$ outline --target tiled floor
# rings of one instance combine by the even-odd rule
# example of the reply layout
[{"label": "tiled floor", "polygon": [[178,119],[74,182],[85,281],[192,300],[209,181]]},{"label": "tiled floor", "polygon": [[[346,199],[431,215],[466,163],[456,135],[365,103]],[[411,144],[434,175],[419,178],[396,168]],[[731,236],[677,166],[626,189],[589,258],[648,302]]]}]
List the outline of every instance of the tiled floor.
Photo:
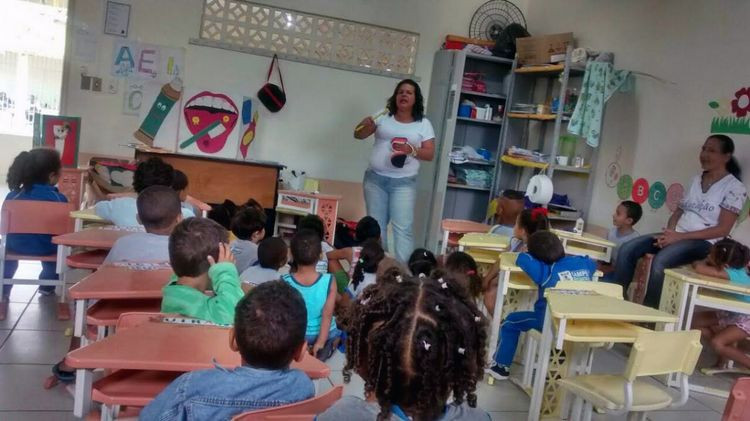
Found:
[{"label": "tiled floor", "polygon": [[[72,323],[57,321],[55,313],[56,303],[54,297],[40,297],[33,286],[15,286],[12,293],[8,318],[0,323],[0,421],[27,420],[72,420],[72,397],[62,385],[46,391],[43,387],[44,380],[50,373],[50,367],[62,357],[67,349],[69,338],[65,336],[65,331]],[[507,381],[500,381],[491,386],[484,382],[478,385],[479,406],[490,412],[493,420],[512,421],[526,420],[529,397],[513,384]],[[648,418],[655,421],[711,421],[720,420],[725,400],[693,392],[688,404],[672,411],[662,411],[651,413]],[[615,350],[598,352],[595,359],[594,371],[620,372],[625,364],[624,350],[615,348]],[[329,362],[333,370],[331,380],[336,384],[341,384],[344,356],[337,353]],[[345,386],[345,394],[362,395],[363,387],[361,379],[354,375],[351,383]],[[695,378],[703,384],[709,380],[719,387],[728,389],[732,378]],[[22,264],[19,275],[34,276],[39,270],[36,264]],[[611,417],[596,415],[594,420],[624,420],[625,417]],[[325,381],[320,384],[323,391],[331,386]]]}]

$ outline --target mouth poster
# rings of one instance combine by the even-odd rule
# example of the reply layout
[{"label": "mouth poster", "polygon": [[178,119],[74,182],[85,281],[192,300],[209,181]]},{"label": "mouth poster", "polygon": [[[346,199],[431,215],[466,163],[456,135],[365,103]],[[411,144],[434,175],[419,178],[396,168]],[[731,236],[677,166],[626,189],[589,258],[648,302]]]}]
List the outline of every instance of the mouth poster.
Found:
[{"label": "mouth poster", "polygon": [[187,87],[180,105],[177,152],[186,154],[207,156],[221,158],[235,159],[239,147],[241,126],[240,117],[240,108],[243,102],[243,96],[223,93],[219,91],[197,89]]}]

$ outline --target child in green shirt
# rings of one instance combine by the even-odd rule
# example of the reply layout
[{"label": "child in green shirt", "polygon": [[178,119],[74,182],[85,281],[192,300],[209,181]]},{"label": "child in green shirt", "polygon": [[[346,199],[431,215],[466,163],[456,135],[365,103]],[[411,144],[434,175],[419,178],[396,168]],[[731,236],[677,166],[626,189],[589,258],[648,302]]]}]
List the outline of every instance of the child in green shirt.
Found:
[{"label": "child in green shirt", "polygon": [[[161,309],[162,313],[176,313],[208,321],[217,324],[232,324],[235,316],[235,307],[244,294],[240,286],[239,276],[228,244],[228,232],[215,221],[202,218],[189,218],[177,225],[170,236],[169,243],[170,263],[175,273],[172,279],[163,289],[163,296]],[[209,296],[204,293],[210,288],[214,291],[214,296]]]}]

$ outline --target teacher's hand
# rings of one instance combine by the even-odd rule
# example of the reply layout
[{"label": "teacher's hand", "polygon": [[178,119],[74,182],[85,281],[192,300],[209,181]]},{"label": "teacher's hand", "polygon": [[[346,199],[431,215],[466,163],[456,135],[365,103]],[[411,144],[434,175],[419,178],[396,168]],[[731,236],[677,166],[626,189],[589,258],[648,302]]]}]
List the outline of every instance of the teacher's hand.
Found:
[{"label": "teacher's hand", "polygon": [[401,143],[397,142],[393,142],[392,145],[392,149],[394,152],[403,153],[409,155],[410,155],[415,152],[413,151],[415,150],[413,146],[407,142]]},{"label": "teacher's hand", "polygon": [[368,116],[361,121],[356,127],[354,133],[354,137],[358,139],[364,139],[368,137],[374,133],[376,129],[376,124],[372,117]]},{"label": "teacher's hand", "polygon": [[655,243],[658,247],[663,248],[682,240],[683,238],[683,234],[671,229],[664,229],[661,235],[657,235],[655,238]]}]

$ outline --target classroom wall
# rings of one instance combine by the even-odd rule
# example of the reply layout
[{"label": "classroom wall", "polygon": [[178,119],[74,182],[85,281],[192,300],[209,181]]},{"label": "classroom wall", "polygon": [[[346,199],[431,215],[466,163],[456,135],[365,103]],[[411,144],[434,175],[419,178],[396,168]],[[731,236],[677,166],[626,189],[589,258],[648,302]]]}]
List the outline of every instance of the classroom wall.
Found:
[{"label": "classroom wall", "polygon": [[[711,119],[717,114],[706,105],[712,100],[729,100],[740,87],[750,86],[748,75],[747,18],[750,14],[750,2],[735,0],[662,0],[657,2],[646,0],[548,0],[528,2],[527,18],[531,34],[574,32],[580,46],[615,52],[615,67],[649,73],[674,84],[637,75],[635,92],[617,93],[607,104],[589,222],[611,227],[611,214],[618,200],[616,189],[606,187],[604,176],[607,165],[615,160],[618,149],[622,150],[619,162],[624,174],[645,178],[650,182],[661,181],[667,186],[678,181],[687,187],[692,177],[700,172],[698,158],[699,148],[709,133]],[[670,214],[665,207],[655,212],[646,202],[644,206],[644,219],[635,227],[642,233],[659,230],[665,225]],[[739,160],[746,172],[746,179],[750,180],[750,136],[730,134],[737,146]]]},{"label": "classroom wall", "polygon": [[[365,116],[381,109],[397,83],[396,79],[291,62],[283,61],[282,68],[289,102],[279,114],[262,113],[256,138],[250,153],[257,159],[280,161],[291,168],[305,170],[311,177],[355,181],[360,181],[368,162],[372,142],[360,142],[352,138],[353,127]],[[186,65],[185,84],[210,88],[224,88],[254,94],[263,84],[270,58],[190,45],[188,39],[198,37],[203,0],[131,0],[130,39],[186,49]],[[376,24],[421,33],[415,76],[421,77],[421,85],[426,92],[429,85],[433,56],[447,33],[467,34],[471,15],[484,0],[306,0],[278,0],[267,3],[309,12]],[[128,149],[118,146],[131,140],[131,135],[140,123],[138,118],[122,114],[123,98],[121,81],[118,93],[113,95],[79,90],[81,63],[71,63],[65,107],[66,115],[80,115],[82,119],[81,152],[128,155]],[[96,63],[86,65],[88,74],[107,78],[115,37],[102,34],[103,0],[76,0],[71,20],[74,25],[84,25],[99,34]]]}]

